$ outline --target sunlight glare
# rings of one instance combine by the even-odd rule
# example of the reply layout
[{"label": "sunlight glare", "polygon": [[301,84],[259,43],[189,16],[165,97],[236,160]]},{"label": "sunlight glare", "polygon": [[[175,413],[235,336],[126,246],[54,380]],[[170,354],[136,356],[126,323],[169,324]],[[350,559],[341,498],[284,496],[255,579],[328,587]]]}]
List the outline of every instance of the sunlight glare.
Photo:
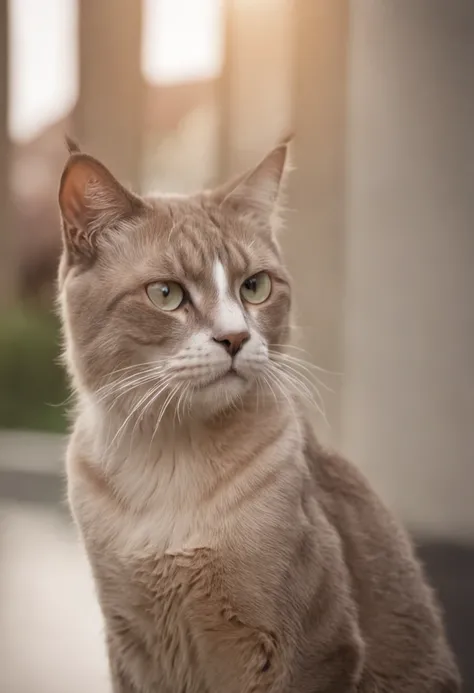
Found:
[{"label": "sunlight glare", "polygon": [[10,42],[9,81],[10,86],[9,105],[9,131],[14,140],[26,140],[35,136],[44,128],[61,118],[72,108],[77,97],[78,83],[77,44],[77,0],[9,0],[9,36]]},{"label": "sunlight glare", "polygon": [[142,60],[144,74],[150,82],[178,82],[215,77],[220,72],[222,57],[222,35],[221,26],[222,0],[144,0],[144,26]]}]

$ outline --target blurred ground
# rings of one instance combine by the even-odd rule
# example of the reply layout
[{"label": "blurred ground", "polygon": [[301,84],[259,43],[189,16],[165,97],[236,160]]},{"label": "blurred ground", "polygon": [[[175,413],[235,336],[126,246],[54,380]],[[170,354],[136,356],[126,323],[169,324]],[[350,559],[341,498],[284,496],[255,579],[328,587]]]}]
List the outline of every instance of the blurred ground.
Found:
[{"label": "blurred ground", "polygon": [[65,515],[55,508],[34,504],[7,502],[0,506],[1,527],[0,544],[0,692],[9,693],[108,693],[107,668],[103,644],[101,620],[86,560],[77,543],[75,533]]},{"label": "blurred ground", "polygon": [[[101,619],[85,555],[79,545],[65,505],[61,458],[64,445],[64,438],[42,434],[8,434],[0,431],[0,693],[108,693],[107,668],[104,650]],[[474,635],[474,549],[441,543],[418,541],[419,549],[431,580],[437,589],[445,609],[449,636],[459,658],[465,679],[465,693],[474,693],[474,664],[471,654]],[[33,450],[35,457],[35,468],[31,463]]]}]

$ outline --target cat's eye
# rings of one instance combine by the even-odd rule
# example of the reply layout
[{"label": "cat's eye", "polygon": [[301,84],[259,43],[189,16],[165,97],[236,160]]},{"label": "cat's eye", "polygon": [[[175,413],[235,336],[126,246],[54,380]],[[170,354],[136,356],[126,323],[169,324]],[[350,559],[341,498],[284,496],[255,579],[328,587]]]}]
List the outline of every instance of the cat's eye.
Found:
[{"label": "cat's eye", "polygon": [[252,276],[245,280],[241,286],[240,292],[242,299],[251,304],[260,304],[267,300],[270,295],[272,287],[271,279],[268,273],[264,272],[260,272]]},{"label": "cat's eye", "polygon": [[183,288],[178,283],[170,281],[171,282],[156,282],[148,285],[147,290],[148,297],[155,306],[165,311],[174,311],[182,305],[185,296]]}]

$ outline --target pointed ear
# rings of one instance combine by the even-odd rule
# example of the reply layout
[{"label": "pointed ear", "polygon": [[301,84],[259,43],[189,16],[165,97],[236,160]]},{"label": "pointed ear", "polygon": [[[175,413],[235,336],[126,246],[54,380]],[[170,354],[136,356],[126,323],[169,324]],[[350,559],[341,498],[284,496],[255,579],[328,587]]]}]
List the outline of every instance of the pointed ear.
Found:
[{"label": "pointed ear", "polygon": [[215,192],[221,207],[234,210],[239,213],[259,218],[264,222],[270,222],[278,215],[281,192],[288,152],[288,142],[284,141],[274,149],[252,170],[219,188]]},{"label": "pointed ear", "polygon": [[68,150],[69,154],[78,153],[82,152],[81,151],[80,147],[76,140],[73,139],[73,138],[66,134],[65,137],[65,143]]},{"label": "pointed ear", "polygon": [[140,214],[147,207],[145,202],[125,189],[113,176],[104,165],[92,157],[74,150],[67,162],[61,178],[59,193],[59,205],[63,224],[64,242],[73,259],[91,259],[95,256],[97,235],[105,230],[115,226],[120,222]]}]

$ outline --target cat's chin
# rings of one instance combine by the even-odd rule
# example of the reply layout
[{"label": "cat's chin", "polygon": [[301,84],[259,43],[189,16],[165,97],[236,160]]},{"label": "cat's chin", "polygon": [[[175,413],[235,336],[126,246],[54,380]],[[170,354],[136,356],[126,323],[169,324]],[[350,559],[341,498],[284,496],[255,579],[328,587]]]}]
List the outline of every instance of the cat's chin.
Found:
[{"label": "cat's chin", "polygon": [[190,410],[202,418],[206,418],[236,405],[243,395],[251,389],[253,382],[241,376],[234,371],[228,371],[227,373],[195,389],[191,397]]}]

